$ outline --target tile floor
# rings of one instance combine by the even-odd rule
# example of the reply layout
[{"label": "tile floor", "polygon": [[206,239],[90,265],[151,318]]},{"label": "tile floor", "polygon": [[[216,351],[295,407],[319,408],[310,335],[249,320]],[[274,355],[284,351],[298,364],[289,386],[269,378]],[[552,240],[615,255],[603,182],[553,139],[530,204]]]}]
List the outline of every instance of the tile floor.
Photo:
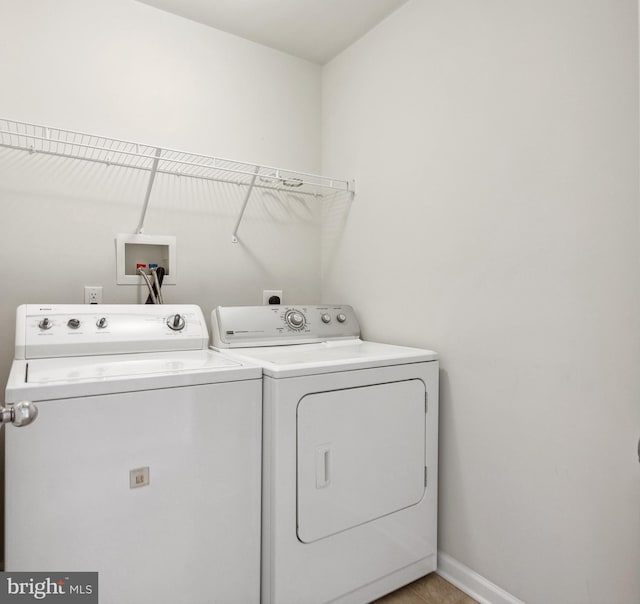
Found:
[{"label": "tile floor", "polygon": [[471,598],[435,573],[432,573],[396,591],[391,593],[384,597],[375,601],[375,604],[477,604],[476,600]]}]

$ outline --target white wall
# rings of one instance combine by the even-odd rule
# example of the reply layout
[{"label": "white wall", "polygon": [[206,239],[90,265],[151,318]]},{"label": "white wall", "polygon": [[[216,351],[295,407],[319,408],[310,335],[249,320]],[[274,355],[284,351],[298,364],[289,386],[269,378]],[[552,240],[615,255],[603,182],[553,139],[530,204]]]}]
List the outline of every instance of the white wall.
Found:
[{"label": "white wall", "polygon": [[337,204],[328,207],[324,241],[323,296],[326,301],[351,302],[359,311],[366,338],[438,349],[442,359],[440,549],[528,604],[629,604],[640,600],[640,475],[635,445],[640,432],[638,228],[638,45],[636,0],[544,0],[532,3],[500,0],[413,0],[329,64],[323,70],[323,171],[356,177],[359,191],[351,207]]},{"label": "white wall", "polygon": [[[0,116],[14,119],[309,172],[319,172],[320,144],[320,67],[130,0],[0,0]],[[115,234],[135,231],[146,187],[145,176],[122,170],[18,153],[0,148],[0,323],[0,382],[6,378],[13,351],[14,307],[23,302],[82,302],[84,284],[104,285],[104,302],[137,302],[141,294],[136,286],[115,286]],[[317,276],[320,266],[319,217],[315,203],[267,196],[262,203],[251,201],[240,230],[241,245],[231,244],[231,233],[241,205],[243,190],[159,176],[152,197],[144,233],[177,235],[178,285],[166,287],[166,301],[199,303],[207,314],[216,304],[260,304],[262,289],[283,289],[289,301],[317,300],[321,294]]]},{"label": "white wall", "polygon": [[[530,604],[627,604],[640,600],[640,534],[638,465],[634,453],[640,419],[638,367],[638,107],[637,8],[634,0],[545,0],[525,3],[502,0],[413,0],[323,69],[323,172],[358,178],[359,192],[353,204],[327,203],[323,243],[323,298],[356,306],[368,338],[435,348],[442,354],[440,538],[442,550]],[[320,168],[320,68],[128,0],[0,0],[0,116],[315,172]],[[134,175],[0,150],[0,375],[6,376],[12,352],[14,309],[21,302],[81,302],[83,284],[103,284],[106,302],[137,302],[138,288],[115,285],[113,235],[135,228],[146,183]],[[241,193],[166,180],[155,190],[145,232],[178,235],[179,283],[165,294],[171,302],[198,302],[207,311],[217,304],[254,304],[263,288],[282,287],[293,301],[319,298],[320,245],[314,206],[276,200],[250,206],[239,247],[229,241]]]}]

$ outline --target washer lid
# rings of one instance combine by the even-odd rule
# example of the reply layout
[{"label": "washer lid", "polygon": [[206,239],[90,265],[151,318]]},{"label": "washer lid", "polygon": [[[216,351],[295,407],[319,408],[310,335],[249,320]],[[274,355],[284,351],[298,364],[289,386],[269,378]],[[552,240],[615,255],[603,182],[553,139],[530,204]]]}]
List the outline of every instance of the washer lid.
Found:
[{"label": "washer lid", "polygon": [[225,349],[224,353],[232,357],[262,366],[264,374],[276,378],[292,377],[358,369],[430,361],[435,361],[438,357],[434,351],[363,341],[355,337],[354,339],[307,344],[264,347]]},{"label": "washer lid", "polygon": [[232,359],[210,350],[137,354],[107,355],[88,357],[37,359],[26,361],[14,361],[7,387],[8,402],[24,399],[41,400],[185,386],[261,378],[261,372],[258,367]]}]

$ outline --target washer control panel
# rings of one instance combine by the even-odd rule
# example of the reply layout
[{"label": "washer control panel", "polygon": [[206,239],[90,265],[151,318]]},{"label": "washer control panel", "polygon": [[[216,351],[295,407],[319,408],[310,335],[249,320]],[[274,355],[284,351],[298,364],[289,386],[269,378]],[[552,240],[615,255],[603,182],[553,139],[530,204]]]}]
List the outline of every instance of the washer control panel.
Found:
[{"label": "washer control panel", "polygon": [[217,307],[212,314],[213,347],[224,348],[265,346],[272,346],[299,343],[310,343],[331,340],[359,338],[360,328],[352,307],[345,305],[309,305],[291,306],[287,305],[277,306]]},{"label": "washer control panel", "polygon": [[208,334],[205,321],[200,308],[194,305],[22,305],[17,309],[16,336],[16,359],[39,358],[164,351],[202,349],[208,347]]}]

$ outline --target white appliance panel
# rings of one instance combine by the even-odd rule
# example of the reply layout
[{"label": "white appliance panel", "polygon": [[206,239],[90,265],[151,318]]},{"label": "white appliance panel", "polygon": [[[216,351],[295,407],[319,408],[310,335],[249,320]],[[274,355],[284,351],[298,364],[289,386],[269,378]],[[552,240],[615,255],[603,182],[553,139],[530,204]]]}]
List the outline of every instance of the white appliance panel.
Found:
[{"label": "white appliance panel", "polygon": [[277,378],[287,378],[315,374],[330,373],[375,367],[437,360],[437,354],[432,351],[365,341],[353,339],[284,346],[261,347],[237,349],[219,349],[228,356],[261,365],[265,375]]},{"label": "white appliance panel", "polygon": [[[195,350],[207,348],[208,334],[201,310],[197,305],[38,305],[31,304],[18,306],[16,319],[15,359],[90,356],[109,354],[156,352],[166,350]],[[176,315],[180,318],[176,329],[171,329],[170,324]]]},{"label": "white appliance panel", "polygon": [[[101,604],[136,604],[149,601],[155,604],[200,604],[214,601],[229,604],[245,604],[259,601],[260,550],[261,380],[235,382],[39,402],[39,418],[26,428],[6,430],[6,569],[10,571],[82,570],[99,572]],[[130,471],[148,466],[149,485],[130,488]]]},{"label": "white appliance panel", "polygon": [[25,381],[30,384],[45,384],[63,382],[105,380],[120,377],[128,377],[137,375],[178,374],[183,372],[212,371],[240,366],[240,364],[220,355],[212,355],[208,350],[160,353],[141,355],[117,355],[81,357],[70,363],[68,358],[60,359],[36,359],[29,362]]},{"label": "white appliance panel", "polygon": [[[391,591],[436,569],[437,543],[437,487],[438,361],[434,361],[281,379],[263,377],[263,429],[262,604],[316,604],[323,602],[346,604],[361,604],[372,601]],[[428,397],[428,412],[422,414],[422,421],[426,428],[426,446],[424,464],[428,469],[428,479],[424,496],[417,504],[310,543],[301,542],[297,533],[297,410],[299,401],[307,394],[327,391],[327,387],[337,390],[365,387],[372,384],[398,382],[415,379],[422,381],[426,386]]]},{"label": "white appliance panel", "polygon": [[347,305],[283,305],[271,306],[218,307],[213,310],[211,320],[213,345],[218,348],[228,348],[266,346],[278,346],[359,337],[360,333],[359,325],[353,309]]},{"label": "white appliance panel", "polygon": [[262,376],[260,368],[226,358],[216,352],[207,350],[126,355],[108,355],[96,357],[83,357],[25,360],[15,360],[10,371],[6,392],[6,402],[13,403],[23,400],[35,401],[149,390],[172,387],[227,382],[249,379],[258,379]]},{"label": "white appliance panel", "polygon": [[425,491],[425,385],[420,379],[304,395],[298,405],[297,444],[298,536],[304,543],[310,543],[419,503]]}]

